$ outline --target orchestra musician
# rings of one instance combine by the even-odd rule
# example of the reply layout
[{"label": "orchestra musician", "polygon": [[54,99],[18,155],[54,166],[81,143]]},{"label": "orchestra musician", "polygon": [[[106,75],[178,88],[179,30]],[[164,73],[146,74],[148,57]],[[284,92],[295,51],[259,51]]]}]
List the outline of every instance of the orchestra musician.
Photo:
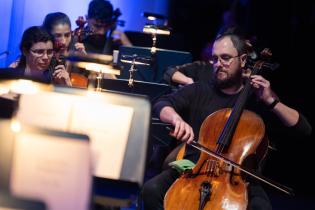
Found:
[{"label": "orchestra musician", "polygon": [[163,77],[165,81],[172,85],[180,85],[182,86],[191,84],[195,82],[208,82],[209,78],[211,78],[212,72],[213,72],[213,68],[209,61],[195,61],[195,62],[168,68],[165,72]]},{"label": "orchestra musician", "polygon": [[52,62],[51,66],[58,66],[65,69],[70,75],[71,81],[73,86],[77,87],[86,88],[88,83],[87,73],[76,68],[70,68],[70,65],[66,62],[65,57],[69,55],[70,52],[85,55],[87,54],[84,47],[83,43],[76,41],[73,34],[71,30],[71,23],[69,17],[65,13],[59,12],[53,12],[55,13],[50,13],[45,16],[43,23],[43,27],[53,36],[54,40],[54,49],[55,53]]},{"label": "orchestra musician", "polygon": [[[169,84],[175,86],[182,86],[191,84],[195,82],[208,82],[212,75],[213,71],[213,67],[209,60],[211,54],[212,44],[208,42],[203,50],[202,55],[202,59],[194,62],[181,65],[168,67],[163,76],[164,80]],[[222,26],[218,33],[219,34],[223,32],[228,28],[235,33],[239,34],[243,34],[240,28],[235,25],[229,26]],[[256,54],[249,39],[245,41],[248,43],[249,57],[252,58],[257,55]]]},{"label": "orchestra musician", "polygon": [[63,66],[55,66],[52,70],[51,65],[51,61],[54,54],[53,43],[53,39],[49,33],[43,28],[38,26],[32,26],[24,31],[20,45],[21,56],[18,60],[11,64],[10,67],[15,68],[15,73],[16,75],[32,77],[40,79],[45,81],[63,85],[71,86],[70,78],[68,73]]},{"label": "orchestra musician", "polygon": [[88,10],[87,18],[88,30],[90,31],[89,35],[83,40],[87,53],[91,53],[108,54],[112,55],[113,50],[118,50],[120,45],[128,46],[132,46],[132,44],[126,35],[126,34],[121,31],[116,29],[117,18],[120,14],[118,9],[113,10],[113,6],[109,1],[105,0],[93,0],[89,3]]},{"label": "orchestra musician", "polygon": [[[244,69],[247,57],[247,45],[245,39],[230,30],[226,30],[215,39],[213,46],[211,62],[213,66],[213,71],[212,78],[207,82],[194,83],[183,87],[176,92],[161,98],[155,105],[153,109],[163,122],[172,124],[175,128],[170,134],[177,139],[187,143],[184,158],[197,163],[200,153],[188,144],[198,137],[200,127],[206,117],[220,109],[233,107],[244,86],[245,77],[249,79],[254,93],[249,99],[246,105],[246,109],[253,111],[262,117],[265,122],[267,133],[269,129],[276,129],[271,125],[286,126],[290,130],[302,135],[310,135],[312,128],[304,116],[298,111],[288,106],[278,98],[271,88],[270,82],[260,75],[248,76],[248,72]],[[163,204],[165,195],[170,187],[180,175],[174,168],[168,168],[145,183],[141,195],[143,202],[144,210],[159,210],[164,209]],[[252,182],[247,186],[248,194],[248,209],[256,209],[267,210],[272,208],[268,197],[261,186],[256,182]],[[176,153],[170,153],[176,157]]]},{"label": "orchestra musician", "polygon": [[71,27],[71,22],[69,18],[65,13],[59,12],[53,12],[55,13],[50,13],[45,16],[43,23],[43,27],[54,37],[54,41],[59,43],[62,45],[60,51],[60,53],[64,55],[65,56],[69,54],[69,51],[74,50],[80,53],[85,54],[86,54],[85,48],[83,44],[83,43],[73,41]]}]

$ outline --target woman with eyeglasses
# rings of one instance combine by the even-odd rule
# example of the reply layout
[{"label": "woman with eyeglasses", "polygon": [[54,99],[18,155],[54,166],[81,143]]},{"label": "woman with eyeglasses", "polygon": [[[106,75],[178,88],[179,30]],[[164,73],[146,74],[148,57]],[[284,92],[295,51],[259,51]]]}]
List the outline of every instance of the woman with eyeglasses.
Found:
[{"label": "woman with eyeglasses", "polygon": [[32,26],[24,31],[20,45],[21,57],[16,61],[9,66],[16,69],[15,74],[17,75],[40,79],[47,82],[51,82],[56,84],[60,84],[64,85],[71,86],[70,76],[63,66],[56,66],[52,70],[51,61],[54,54],[53,43],[53,39],[47,31],[41,27],[37,26]]}]

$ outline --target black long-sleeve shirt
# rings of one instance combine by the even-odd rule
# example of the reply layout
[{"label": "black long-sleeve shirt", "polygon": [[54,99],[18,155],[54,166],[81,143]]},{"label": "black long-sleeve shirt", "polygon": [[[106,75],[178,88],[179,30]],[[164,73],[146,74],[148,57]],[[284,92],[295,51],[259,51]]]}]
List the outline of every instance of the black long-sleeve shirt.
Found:
[{"label": "black long-sleeve shirt", "polygon": [[176,85],[176,83],[172,82],[172,77],[174,73],[178,71],[186,76],[191,78],[196,82],[208,82],[211,77],[213,70],[212,64],[208,62],[202,61],[195,61],[195,62],[182,65],[173,67],[169,67],[165,73],[164,74],[164,80],[168,83],[174,85]]},{"label": "black long-sleeve shirt", "polygon": [[[200,127],[207,116],[214,112],[223,108],[232,108],[236,101],[240,93],[229,95],[224,93],[218,89],[211,82],[201,83],[196,83],[184,87],[172,94],[160,98],[154,106],[153,110],[158,115],[165,106],[170,106],[174,108],[193,129],[195,136],[198,137]],[[277,117],[268,110],[262,103],[257,101],[253,94],[248,100],[245,108],[254,112],[261,116],[265,124],[267,133],[275,128],[284,127],[284,126]],[[307,120],[300,114],[298,123],[291,128],[297,132],[308,136],[311,132],[311,127]],[[185,157],[193,161],[197,161],[198,157],[197,152],[192,148],[188,146]]]}]

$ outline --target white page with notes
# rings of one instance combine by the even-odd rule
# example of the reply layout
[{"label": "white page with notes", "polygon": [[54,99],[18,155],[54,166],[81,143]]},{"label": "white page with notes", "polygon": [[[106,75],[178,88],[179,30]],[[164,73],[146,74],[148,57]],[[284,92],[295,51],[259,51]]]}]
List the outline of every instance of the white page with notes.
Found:
[{"label": "white page with notes", "polygon": [[133,108],[127,106],[113,105],[101,94],[90,96],[72,95],[53,92],[42,92],[34,95],[23,95],[21,96],[17,118],[20,122],[30,125],[39,126],[45,128],[76,133],[85,134],[90,137],[94,171],[94,175],[100,177],[114,179],[118,179],[121,171],[131,125],[133,114]]}]

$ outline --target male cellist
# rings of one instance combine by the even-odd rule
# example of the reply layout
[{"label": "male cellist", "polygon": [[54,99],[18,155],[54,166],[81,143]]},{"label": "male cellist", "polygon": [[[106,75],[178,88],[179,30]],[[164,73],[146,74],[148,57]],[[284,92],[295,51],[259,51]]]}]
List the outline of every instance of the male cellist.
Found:
[{"label": "male cellist", "polygon": [[[223,108],[232,108],[244,86],[245,70],[244,68],[246,63],[248,46],[245,39],[228,29],[217,37],[213,45],[212,56],[211,61],[214,69],[213,78],[207,83],[196,83],[185,87],[170,95],[161,98],[154,106],[154,110],[160,117],[162,121],[174,125],[174,130],[170,133],[173,137],[184,142],[190,143],[195,139],[197,139],[200,127],[205,118],[212,113]],[[265,120],[264,114],[278,118],[283,125],[287,126],[290,130],[294,130],[303,135],[310,135],[312,129],[310,125],[303,115],[293,108],[289,107],[281,101],[272,90],[270,82],[260,75],[254,75],[249,78],[256,97],[250,98],[247,104],[246,109],[253,111],[258,114]],[[146,210],[159,210],[163,209],[163,200],[166,192],[173,183],[180,175],[175,169],[171,168],[165,170],[145,183],[142,193],[144,208]],[[259,184],[248,184],[248,209],[258,209],[267,210],[272,208],[268,197]],[[187,146],[184,158],[196,162],[200,153],[191,147]]]},{"label": "male cellist", "polygon": [[[132,44],[126,35],[126,34],[119,30],[115,29],[114,25],[117,17],[117,15],[113,9],[113,6],[110,1],[106,0],[91,0],[88,7],[87,21],[90,32],[86,38],[83,41],[85,47],[87,52],[90,53],[109,54],[111,55],[113,50],[117,50],[120,45],[128,46],[132,46]],[[108,38],[107,36],[109,32],[111,33]]]}]

